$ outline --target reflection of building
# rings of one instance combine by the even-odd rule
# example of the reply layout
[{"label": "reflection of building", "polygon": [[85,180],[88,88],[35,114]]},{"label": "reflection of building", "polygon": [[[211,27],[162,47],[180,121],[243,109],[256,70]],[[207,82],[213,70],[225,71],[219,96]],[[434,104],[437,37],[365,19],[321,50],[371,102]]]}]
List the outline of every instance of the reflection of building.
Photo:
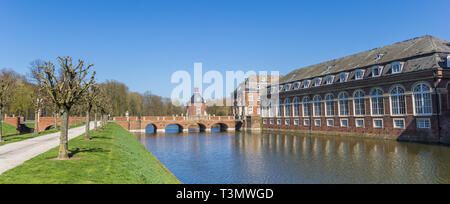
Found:
[{"label": "reflection of building", "polygon": [[206,102],[201,95],[198,88],[195,88],[195,90],[187,109],[187,116],[207,116],[206,106]]},{"label": "reflection of building", "polygon": [[281,79],[279,85],[268,87],[269,97],[279,96],[279,100],[269,102],[262,108],[264,128],[344,133],[412,141],[442,142],[450,143],[450,101],[450,42],[429,36],[425,36],[383,47],[350,56],[295,70]]},{"label": "reflection of building", "polygon": [[261,75],[259,76],[252,76],[248,78],[238,86],[236,90],[233,93],[232,100],[233,98],[233,113],[236,118],[242,119],[248,117],[257,117],[261,116],[261,111],[260,107],[261,103],[261,96],[266,89],[269,84],[278,83],[279,77],[277,76],[265,76]]}]

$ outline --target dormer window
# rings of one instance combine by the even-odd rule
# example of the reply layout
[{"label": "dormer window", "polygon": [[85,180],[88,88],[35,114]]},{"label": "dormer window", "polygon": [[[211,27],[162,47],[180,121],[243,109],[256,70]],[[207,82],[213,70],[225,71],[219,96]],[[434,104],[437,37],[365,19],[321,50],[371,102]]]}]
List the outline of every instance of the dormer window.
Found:
[{"label": "dormer window", "polygon": [[349,73],[341,73],[340,76],[340,83],[342,83],[347,82],[348,74]]},{"label": "dormer window", "polygon": [[382,72],[382,67],[380,66],[374,66],[372,69],[372,77],[377,77],[381,76]]},{"label": "dormer window", "polygon": [[397,74],[402,72],[403,67],[403,63],[399,62],[394,62],[392,65],[392,74]]},{"label": "dormer window", "polygon": [[377,61],[382,59],[384,55],[385,54],[379,53],[376,55],[376,59]]},{"label": "dormer window", "polygon": [[283,85],[279,85],[278,90],[279,92],[283,91]]},{"label": "dormer window", "polygon": [[335,76],[331,75],[330,75],[326,77],[326,84],[329,85],[333,84]]},{"label": "dormer window", "polygon": [[289,85],[291,84],[286,84],[285,87],[285,91],[289,91],[291,86]]},{"label": "dormer window", "polygon": [[305,80],[304,82],[304,86],[303,87],[305,88],[309,88],[310,86],[311,81],[309,80]]},{"label": "dormer window", "polygon": [[321,85],[322,79],[323,78],[315,78],[314,81],[314,86],[317,87]]},{"label": "dormer window", "polygon": [[355,80],[362,80],[364,77],[365,70],[359,69],[355,71]]},{"label": "dormer window", "polygon": [[294,85],[294,90],[298,90],[300,87],[300,82],[295,82]]}]

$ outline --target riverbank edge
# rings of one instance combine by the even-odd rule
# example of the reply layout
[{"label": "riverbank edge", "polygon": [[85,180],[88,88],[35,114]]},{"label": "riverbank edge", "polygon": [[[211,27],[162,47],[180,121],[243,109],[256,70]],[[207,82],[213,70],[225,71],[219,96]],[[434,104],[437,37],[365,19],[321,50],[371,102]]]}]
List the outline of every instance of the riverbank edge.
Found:
[{"label": "riverbank edge", "polygon": [[[183,184],[166,166],[149,150],[132,134],[132,131],[127,131],[139,144],[141,148],[145,149],[146,153],[147,151],[155,161],[157,164],[159,166],[168,174],[175,178],[179,183],[177,184]],[[117,123],[113,122],[112,123],[119,125]],[[127,130],[122,127],[120,127],[124,130]]]},{"label": "riverbank edge", "polygon": [[450,141],[442,140],[435,138],[427,138],[405,135],[401,136],[389,135],[380,134],[360,133],[345,132],[329,131],[316,131],[288,129],[274,129],[262,128],[260,132],[271,132],[290,133],[294,134],[296,133],[307,134],[311,134],[315,136],[330,136],[343,137],[352,138],[369,139],[384,140],[388,140],[400,142],[404,142],[424,144],[437,145],[450,146]]}]

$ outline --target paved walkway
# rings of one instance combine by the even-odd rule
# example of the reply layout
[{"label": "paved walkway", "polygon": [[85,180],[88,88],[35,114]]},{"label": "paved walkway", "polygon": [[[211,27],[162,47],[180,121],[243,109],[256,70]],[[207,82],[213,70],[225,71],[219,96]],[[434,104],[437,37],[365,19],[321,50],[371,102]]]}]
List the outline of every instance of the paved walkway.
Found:
[{"label": "paved walkway", "polygon": [[[59,132],[22,141],[8,144],[0,147],[0,175],[6,171],[24,163],[26,161],[41,154],[46,152],[55,147],[59,146],[59,138],[60,134]],[[85,133],[85,126],[69,129],[69,140],[79,136]],[[94,124],[95,123],[91,122],[91,129],[94,129]]]}]

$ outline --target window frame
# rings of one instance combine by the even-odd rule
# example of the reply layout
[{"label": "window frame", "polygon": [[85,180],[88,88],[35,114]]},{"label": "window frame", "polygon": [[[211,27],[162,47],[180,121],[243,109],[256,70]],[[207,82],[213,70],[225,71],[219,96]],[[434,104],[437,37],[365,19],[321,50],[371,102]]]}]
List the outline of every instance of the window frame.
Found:
[{"label": "window frame", "polygon": [[363,90],[356,90],[354,93],[353,99],[354,111],[354,115],[357,116],[365,116],[366,114],[366,107],[365,94]]},{"label": "window frame", "polygon": [[[319,95],[315,95],[313,99],[313,116],[316,117],[321,117],[322,115],[322,103],[321,96]],[[317,106],[318,104],[318,108]]]},{"label": "window frame", "polygon": [[[398,74],[402,73],[403,69],[403,67],[404,63],[400,62],[397,61],[397,62],[392,63],[391,67],[392,66],[391,70],[392,74]],[[398,66],[399,70],[397,71],[395,71],[394,67],[397,66]]]},{"label": "window frame", "polygon": [[[406,123],[404,118],[393,118],[393,125],[394,129],[406,129]],[[402,121],[403,123],[403,127],[398,127],[396,121]]]},{"label": "window frame", "polygon": [[[427,130],[431,129],[432,125],[431,123],[431,119],[429,118],[416,118],[416,125],[417,129]],[[420,127],[421,122],[420,124],[419,121],[427,121],[427,123],[424,123],[429,125],[429,127]]]},{"label": "window frame", "polygon": [[[431,86],[426,83],[422,82],[420,82],[413,86],[413,91],[412,89],[413,95],[414,115],[419,116],[428,116],[433,115],[434,110],[433,109],[433,103]],[[420,99],[421,101],[421,107],[419,113],[418,110],[419,110],[418,103]],[[420,85],[420,91],[416,93],[416,88],[419,87]],[[424,90],[424,86],[428,87],[429,89],[428,90]],[[428,98],[424,97],[426,96],[430,96]],[[427,110],[431,111],[429,112],[425,111]],[[420,98],[417,97],[420,96]]]},{"label": "window frame", "polygon": [[322,78],[320,77],[318,77],[314,79],[314,87],[320,87],[322,83]]},{"label": "window frame", "polygon": [[[363,80],[364,79],[365,71],[364,69],[357,69],[355,72],[355,80]],[[358,77],[358,73],[362,74],[360,75],[362,76]]]},{"label": "window frame", "polygon": [[304,118],[303,123],[305,127],[309,127],[311,124],[309,119],[305,119]]},{"label": "window frame", "polygon": [[[373,121],[373,128],[376,129],[383,129],[384,127],[384,120],[379,118],[374,118]],[[381,121],[381,127],[376,126],[376,121]]]},{"label": "window frame", "polygon": [[311,82],[311,80],[305,80],[303,83],[303,88],[305,89],[310,88]]},{"label": "window frame", "polygon": [[321,127],[322,123],[321,125],[321,119],[315,119],[314,122],[314,126],[317,127]]},{"label": "window frame", "polygon": [[[327,117],[334,117],[336,112],[335,107],[335,102],[334,95],[332,94],[327,94],[325,97],[325,110],[326,108],[325,112],[327,113],[325,113]],[[329,114],[332,110],[333,114]],[[331,104],[331,105],[329,104],[330,102]],[[332,109],[329,109],[330,108]]]},{"label": "window frame", "polygon": [[[373,78],[382,76],[383,68],[382,66],[373,66],[371,71],[373,72],[371,73]],[[374,70],[376,69],[380,70],[379,71],[378,75],[375,75]]]},{"label": "window frame", "polygon": [[[380,88],[376,88],[374,89],[373,89],[370,95],[371,105],[371,115],[374,116],[381,116],[385,115],[384,98],[384,91]],[[378,92],[379,91],[382,93],[380,94],[374,94],[374,92]]]},{"label": "window frame", "polygon": [[324,84],[328,85],[332,85],[334,82],[335,76],[333,75],[329,75],[327,76],[326,77],[326,83]]},{"label": "window frame", "polygon": [[[360,118],[356,118],[358,119],[355,119],[355,127],[358,128],[365,128],[365,119]],[[362,121],[362,125],[360,126],[358,123],[358,121]]]},{"label": "window frame", "polygon": [[312,113],[311,112],[311,105],[310,105],[311,103],[309,99],[310,98],[306,96],[305,98],[304,96],[302,101],[303,107],[303,117],[310,117]]},{"label": "window frame", "polygon": [[[335,126],[334,121],[334,119],[327,119],[327,127],[334,127]],[[332,125],[330,125],[330,120],[332,123]]]},{"label": "window frame", "polygon": [[390,102],[391,115],[396,116],[402,116],[407,114],[407,110],[406,95],[406,89],[399,85],[396,85],[392,87],[389,93],[390,93],[390,98],[389,96]]},{"label": "window frame", "polygon": [[[350,115],[349,104],[349,97],[348,93],[344,92],[340,92],[338,96],[338,113],[340,117],[348,117]],[[343,106],[345,109],[345,114],[341,114],[344,112],[342,112]],[[345,97],[343,98],[341,98],[341,95]],[[345,101],[345,105],[344,103],[343,101]]]},{"label": "window frame", "polygon": [[[340,73],[339,76],[339,81],[340,83],[344,83],[348,81],[348,78],[349,74],[347,73]],[[344,76],[344,79],[341,77]]]},{"label": "window frame", "polygon": [[[349,127],[349,122],[348,118],[344,118],[346,119],[340,119],[340,127],[344,127],[347,128]],[[347,124],[345,126],[343,125],[343,121],[346,121]]]}]

